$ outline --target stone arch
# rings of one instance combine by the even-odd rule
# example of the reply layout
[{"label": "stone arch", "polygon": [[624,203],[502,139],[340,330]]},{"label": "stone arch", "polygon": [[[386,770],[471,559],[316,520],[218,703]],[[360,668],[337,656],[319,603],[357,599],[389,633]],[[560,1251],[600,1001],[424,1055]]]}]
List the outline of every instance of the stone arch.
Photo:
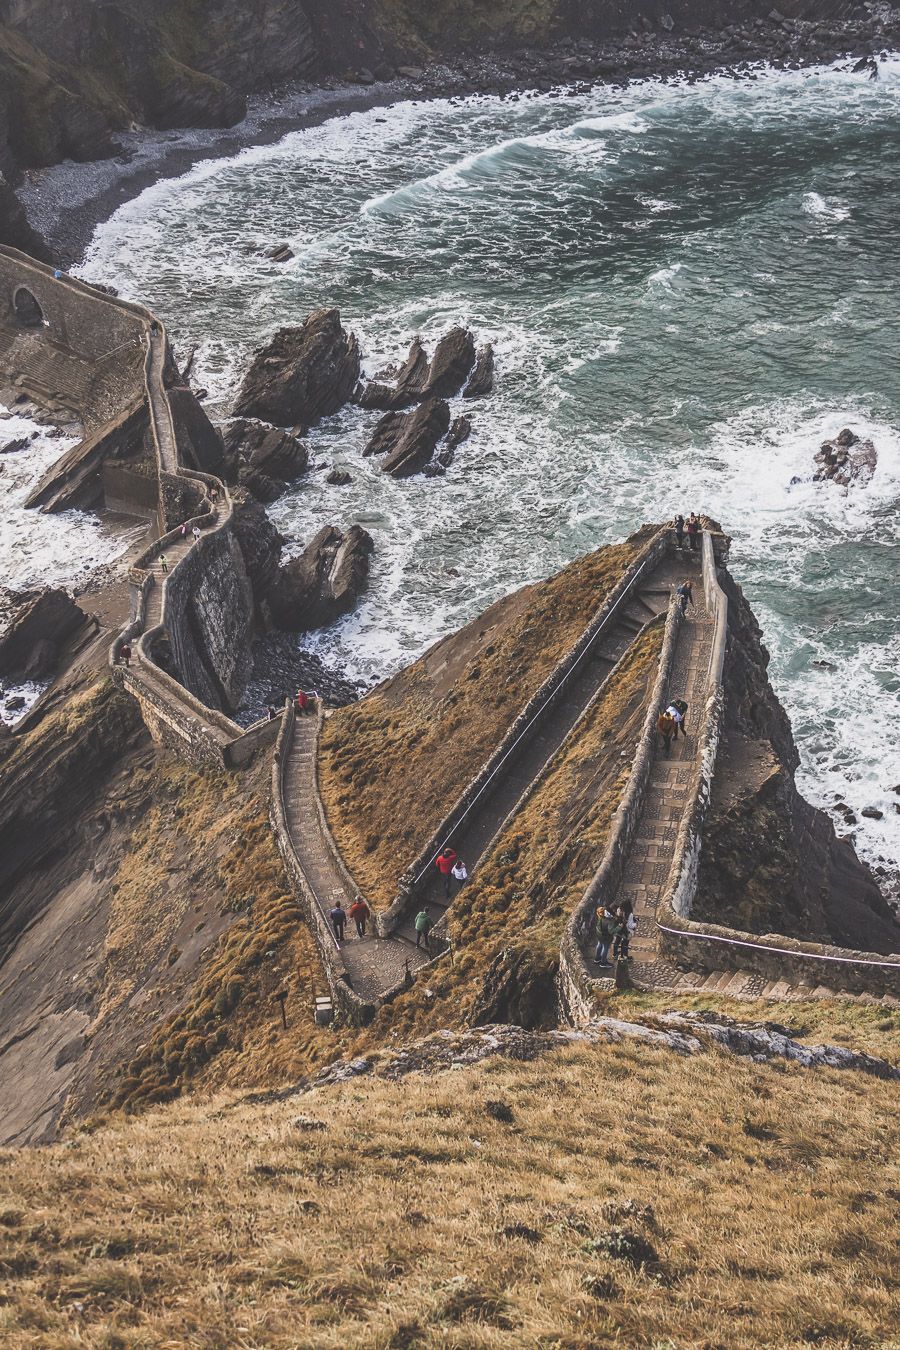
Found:
[{"label": "stone arch", "polygon": [[23,327],[38,327],[44,323],[44,313],[36,297],[28,288],[21,286],[16,289],[13,299],[13,304],[17,320]]}]

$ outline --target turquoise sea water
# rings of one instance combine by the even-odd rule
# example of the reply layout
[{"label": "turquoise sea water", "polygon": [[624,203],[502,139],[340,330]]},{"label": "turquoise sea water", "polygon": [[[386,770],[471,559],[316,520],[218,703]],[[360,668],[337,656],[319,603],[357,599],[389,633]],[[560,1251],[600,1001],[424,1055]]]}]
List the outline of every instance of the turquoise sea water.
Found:
[{"label": "turquoise sea water", "polygon": [[[315,459],[350,469],[353,485],[333,488],[311,474],[271,510],[297,548],[325,521],[365,523],[378,544],[370,590],[358,612],[311,640],[322,654],[369,680],[388,674],[512,587],[548,574],[576,555],[680,509],[708,511],[733,535],[732,570],[748,592],[772,655],[772,679],[791,716],[803,760],[800,784],[816,802],[882,807],[885,819],[860,823],[857,845],[872,861],[900,862],[897,735],[900,706],[900,400],[896,309],[900,268],[900,62],[888,62],[877,82],[834,70],[766,74],[746,83],[720,77],[689,87],[651,83],[581,97],[455,100],[354,114],[152,187],[98,230],[83,271],[158,309],[185,348],[199,343],[198,375],[223,409],[251,352],[273,329],[333,303],[360,337],[369,373],[402,356],[416,331],[429,340],[459,321],[496,345],[499,375],[494,396],[474,403],[475,430],[444,479],[390,480],[360,454],[376,416],[348,407],[310,434]],[[848,492],[809,480],[819,443],[846,425],[876,441],[880,462],[870,487]],[[285,239],[297,255],[286,267],[255,257],[254,249]]]}]

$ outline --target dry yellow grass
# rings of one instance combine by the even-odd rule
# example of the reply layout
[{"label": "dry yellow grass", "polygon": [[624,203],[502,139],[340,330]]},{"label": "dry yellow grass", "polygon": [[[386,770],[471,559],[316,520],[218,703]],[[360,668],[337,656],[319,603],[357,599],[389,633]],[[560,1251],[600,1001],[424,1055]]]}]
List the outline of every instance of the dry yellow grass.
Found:
[{"label": "dry yellow grass", "polygon": [[[897,1203],[900,1198],[896,1085],[853,1074],[751,1064],[710,1051],[691,1060],[637,1043],[598,1047],[580,1045],[527,1063],[502,1060],[397,1083],[363,1078],[268,1106],[219,1097],[207,1104],[180,1102],[47,1149],[4,1155],[0,1197],[0,1341],[11,1350],[81,1347],[289,1347],[293,1350],[466,1350],[529,1347],[581,1350],[612,1346],[709,1350],[810,1345],[886,1349],[897,1344]],[[484,1108],[499,1100],[512,1112],[506,1123]]]},{"label": "dry yellow grass", "polygon": [[503,735],[563,655],[572,647],[591,617],[629,565],[646,536],[642,533],[623,544],[601,549],[576,561],[548,580],[506,596],[469,625],[432,648],[426,655],[356,704],[340,709],[324,723],[319,764],[320,786],[329,824],[352,875],[370,900],[385,906],[395,898],[398,877],[417,855],[461,791],[496,748]]}]

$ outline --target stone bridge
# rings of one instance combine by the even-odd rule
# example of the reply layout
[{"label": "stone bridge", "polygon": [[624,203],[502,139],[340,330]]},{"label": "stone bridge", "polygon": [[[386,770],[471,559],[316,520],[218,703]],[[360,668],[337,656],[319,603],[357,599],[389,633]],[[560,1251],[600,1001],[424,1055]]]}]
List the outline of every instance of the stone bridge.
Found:
[{"label": "stone bridge", "polygon": [[[239,766],[274,737],[271,818],[280,851],[318,946],[334,1001],[354,1021],[365,1021],[447,951],[445,920],[438,924],[434,953],[417,950],[410,923],[414,905],[451,908],[432,892],[433,861],[443,844],[453,842],[474,868],[544,775],[648,622],[666,613],[662,653],[629,778],[596,873],[565,929],[560,949],[559,992],[563,1013],[573,1023],[587,1020],[615,981],[600,977],[591,959],[593,915],[598,904],[630,899],[639,923],[628,977],[638,988],[715,989],[733,996],[791,998],[838,993],[878,998],[900,996],[900,959],[696,923],[692,918],[703,824],[716,767],[724,700],[723,678],[729,607],[717,576],[716,535],[705,529],[700,558],[676,556],[669,530],[657,531],[472,780],[405,874],[396,901],[377,918],[377,938],[337,944],[327,915],[338,898],[347,906],[359,893],[330,834],[318,790],[317,757],[320,718],[296,718],[290,706],[276,719],[244,731],[222,712],[242,677],[225,659],[233,634],[222,622],[249,623],[249,588],[232,528],[232,502],[223,481],[184,463],[184,436],[169,391],[172,364],[165,327],[141,306],[126,304],[6,248],[0,248],[0,363],[26,389],[78,409],[87,433],[73,472],[94,471],[104,436],[145,414],[155,464],[157,537],[132,570],[132,620],[109,650],[114,677],[137,699],[152,737],[191,762]],[[675,692],[688,694],[693,734],[664,759],[656,747],[655,720],[659,709]],[[694,579],[695,608],[685,617],[672,597],[673,585],[687,570]],[[121,368],[114,376],[100,347],[120,339]],[[166,647],[179,681],[156,658]],[[127,640],[135,660],[127,668],[119,658]]]}]

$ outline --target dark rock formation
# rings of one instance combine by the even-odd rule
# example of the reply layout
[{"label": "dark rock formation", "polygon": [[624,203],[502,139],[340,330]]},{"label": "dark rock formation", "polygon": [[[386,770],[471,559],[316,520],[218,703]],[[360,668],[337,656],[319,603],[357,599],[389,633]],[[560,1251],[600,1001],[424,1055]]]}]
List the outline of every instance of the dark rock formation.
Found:
[{"label": "dark rock formation", "polygon": [[448,453],[452,454],[456,447],[464,442],[471,435],[472,423],[470,417],[460,416],[453,420],[441,453],[442,458]]},{"label": "dark rock formation", "polygon": [[486,395],[492,391],[494,379],[494,352],[492,344],[488,343],[478,349],[474,366],[461,395],[465,398],[471,398]]},{"label": "dark rock formation", "polygon": [[342,486],[347,485],[352,482],[352,475],[347,471],[334,468],[326,475],[326,480],[329,484]]},{"label": "dark rock formation", "polygon": [[406,408],[420,397],[427,377],[429,365],[427,354],[418,335],[413,340],[406,361],[397,373],[393,385],[375,381],[365,387],[358,400],[362,408],[390,411]]},{"label": "dark rock formation", "polygon": [[84,613],[63,589],[48,588],[34,595],[25,596],[0,642],[0,676],[12,679],[40,680],[52,676],[58,661],[62,644],[87,621]]},{"label": "dark rock formation", "polygon": [[50,262],[50,254],[44,242],[28,223],[25,213],[13,190],[0,171],[0,243],[17,248],[43,261]]},{"label": "dark rock formation", "polygon": [[286,484],[300,476],[308,466],[308,451],[306,446],[291,434],[261,422],[247,419],[235,419],[225,427],[223,437],[230,478],[235,479],[262,502],[273,502],[285,490]]},{"label": "dark rock formation", "polygon": [[235,414],[244,417],[257,417],[281,426],[298,424],[307,427],[338,409],[350,398],[359,379],[360,367],[359,347],[355,337],[342,328],[337,309],[322,309],[311,314],[300,328],[281,328],[269,343],[257,353],[244,379],[235,404]]},{"label": "dark rock formation", "polygon": [[240,547],[257,606],[261,605],[279,576],[279,571],[283,538],[257,500],[246,491],[238,489],[232,493],[233,509],[233,529]]},{"label": "dark rock formation", "polygon": [[422,470],[432,458],[438,445],[450,428],[450,408],[443,399],[428,399],[409,414],[401,415],[401,422],[395,429],[393,445],[381,465],[382,470],[398,478],[408,477]]},{"label": "dark rock formation", "polygon": [[261,256],[276,262],[286,262],[291,260],[295,255],[292,249],[286,243],[282,243],[261,251]]},{"label": "dark rock formation", "polygon": [[767,679],[768,653],[761,641],[761,633],[743,593],[726,571],[719,575],[729,601],[729,631],[725,673],[725,735],[720,748],[710,808],[704,826],[698,889],[691,917],[759,934],[780,933],[803,940],[831,942],[856,949],[890,952],[900,951],[900,931],[868,867],[860,861],[850,841],[837,838],[830,818],[801,798],[793,778],[799,759],[787,717]]},{"label": "dark rock formation", "polygon": [[823,442],[819,451],[815,456],[815,462],[820,466],[813,475],[815,481],[831,481],[843,486],[867,486],[875,472],[878,457],[876,448],[871,440],[862,440],[846,427],[832,440]]},{"label": "dark rock formation", "polygon": [[378,422],[372,435],[363,452],[365,456],[375,456],[385,454],[394,448],[400,435],[401,430],[407,419],[404,413],[395,411],[386,413]]},{"label": "dark rock formation", "polygon": [[226,461],[221,434],[212,424],[193,391],[185,384],[175,384],[168,390],[178,438],[180,460],[185,466],[221,477],[225,475]]},{"label": "dark rock formation", "polygon": [[422,397],[448,398],[457,395],[463,387],[476,362],[475,344],[471,332],[461,327],[455,327],[442,337],[437,345],[422,388]]},{"label": "dark rock formation", "polygon": [[304,631],[323,626],[352,609],[368,578],[369,556],[373,548],[373,540],[360,526],[354,525],[344,534],[334,526],[323,527],[300,556],[285,565],[268,593],[269,612],[275,626],[291,631]]},{"label": "dark rock formation", "polygon": [[552,959],[545,959],[530,947],[502,947],[488,967],[482,987],[470,1007],[466,1021],[472,1026],[482,1026],[494,1023],[511,1023],[530,1029],[554,1027],[557,1023],[556,973],[557,963]]}]

